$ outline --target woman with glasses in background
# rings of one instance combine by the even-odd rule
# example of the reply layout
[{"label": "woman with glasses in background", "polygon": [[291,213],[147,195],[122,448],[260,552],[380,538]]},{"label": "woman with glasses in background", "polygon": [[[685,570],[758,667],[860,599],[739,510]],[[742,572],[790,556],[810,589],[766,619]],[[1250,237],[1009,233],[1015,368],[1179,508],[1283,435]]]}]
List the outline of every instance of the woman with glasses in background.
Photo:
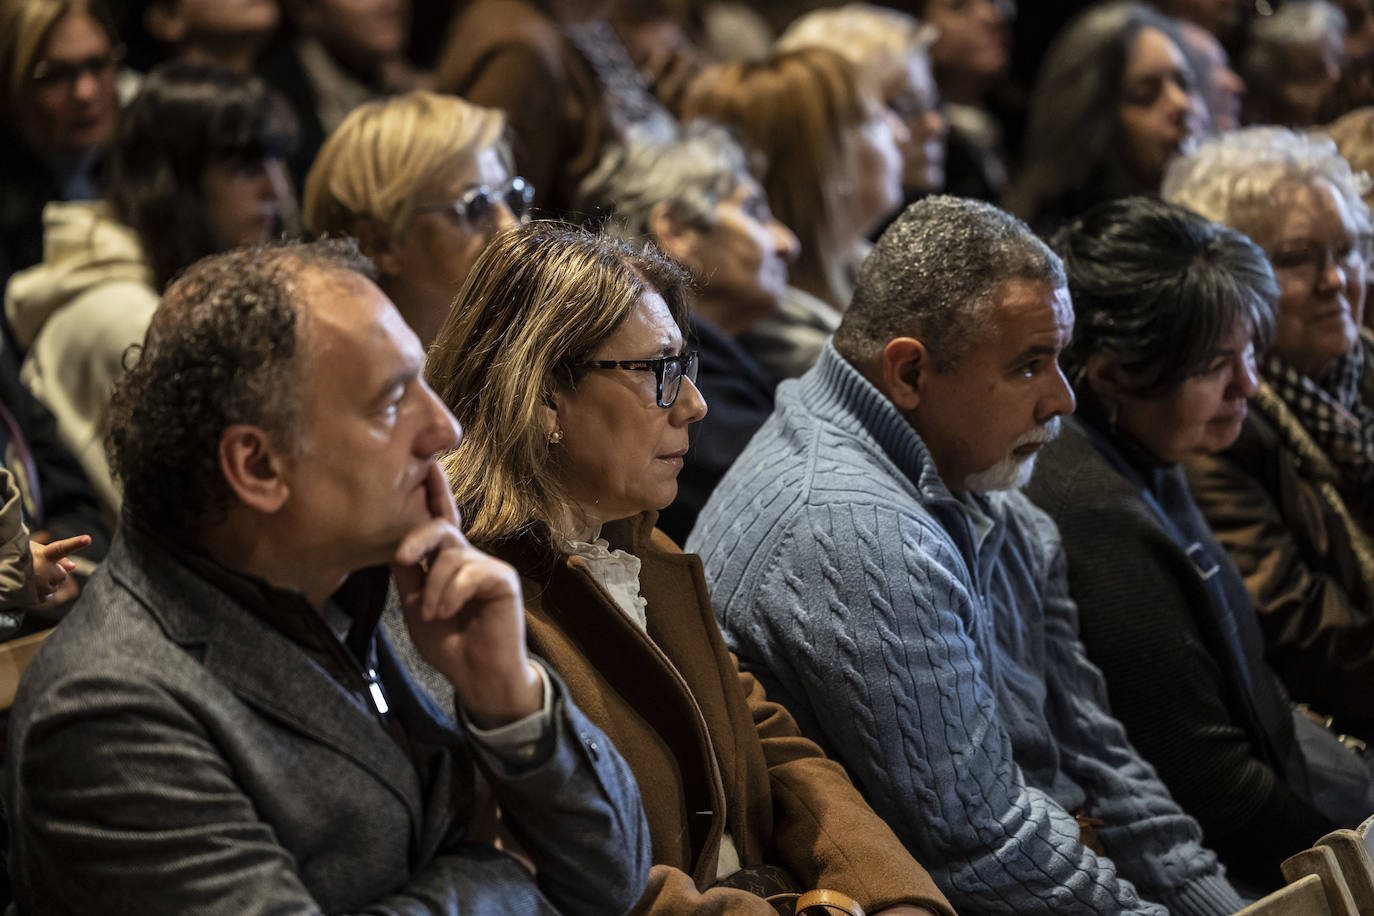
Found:
[{"label": "woman with glasses in background", "polygon": [[1163,183],[1166,198],[1250,236],[1267,254],[1279,284],[1275,341],[1259,358],[1260,385],[1238,439],[1227,451],[1189,461],[1190,483],[1211,528],[1238,565],[1262,621],[1270,660],[1294,698],[1335,719],[1336,729],[1374,738],[1374,364],[1374,336],[1360,329],[1369,253],[1370,212],[1359,193],[1362,184],[1330,142],[1279,128],[1250,128],[1216,139],[1175,163]]},{"label": "woman with glasses in background", "polygon": [[719,634],[697,557],[682,554],[655,526],[657,511],[673,501],[691,426],[707,413],[695,380],[696,354],[687,347],[687,274],[651,247],[641,249],[544,222],[496,238],[480,256],[429,356],[425,378],[464,425],[463,442],[443,460],[469,539],[512,564],[523,577],[529,646],[562,677],[575,701],[615,744],[636,774],[650,828],[655,866],[637,913],[723,912],[769,916],[777,912],[761,897],[770,891],[827,888],[854,897],[868,914],[950,912],[941,894],[847,779],[737,665]]},{"label": "woman with glasses in background", "polygon": [[113,20],[100,0],[0,0],[0,146],[4,151],[5,168],[0,171],[0,287],[10,273],[40,262],[43,252],[42,210],[49,200],[91,200],[100,196],[98,174],[101,159],[114,134],[117,113],[116,74],[122,53]]},{"label": "woman with glasses in background", "polygon": [[515,174],[506,136],[506,117],[500,111],[476,106],[456,97],[420,91],[356,107],[324,143],[308,175],[303,193],[306,226],[316,233],[357,237],[362,251],[374,260],[380,272],[380,284],[426,347],[432,343],[472,265],[494,235],[527,219],[534,194],[533,186]]}]

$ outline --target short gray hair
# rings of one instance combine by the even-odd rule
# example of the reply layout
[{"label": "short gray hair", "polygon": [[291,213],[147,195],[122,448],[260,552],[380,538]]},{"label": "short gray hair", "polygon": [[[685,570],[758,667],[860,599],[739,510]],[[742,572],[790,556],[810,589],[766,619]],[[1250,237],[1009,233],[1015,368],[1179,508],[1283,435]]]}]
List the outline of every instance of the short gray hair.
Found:
[{"label": "short gray hair", "polygon": [[1018,280],[1044,281],[1057,289],[1067,284],[1060,258],[1019,219],[985,202],[943,195],[926,198],[908,207],[884,232],[861,268],[853,298],[833,341],[840,354],[860,368],[868,367],[891,339],[906,335],[917,335],[930,352],[936,372],[949,372],[982,336],[997,295],[1006,282]]},{"label": "short gray hair", "polygon": [[1319,180],[1328,181],[1350,210],[1359,233],[1370,233],[1371,213],[1362,196],[1369,184],[1369,176],[1354,172],[1330,139],[1277,127],[1251,127],[1209,140],[1191,154],[1177,158],[1167,170],[1161,193],[1166,200],[1188,208],[1213,221],[1246,234],[1263,248],[1269,244],[1277,213],[1274,194],[1282,185],[1310,185]]},{"label": "short gray hair", "polygon": [[649,221],[653,208],[666,202],[675,216],[695,228],[705,230],[715,226],[717,205],[733,193],[742,175],[748,174],[748,158],[727,129],[704,118],[691,122],[675,140],[667,141],[643,131],[632,129],[623,141],[607,153],[598,167],[579,184],[575,209],[607,217],[604,230],[626,240],[646,239],[650,236]]}]

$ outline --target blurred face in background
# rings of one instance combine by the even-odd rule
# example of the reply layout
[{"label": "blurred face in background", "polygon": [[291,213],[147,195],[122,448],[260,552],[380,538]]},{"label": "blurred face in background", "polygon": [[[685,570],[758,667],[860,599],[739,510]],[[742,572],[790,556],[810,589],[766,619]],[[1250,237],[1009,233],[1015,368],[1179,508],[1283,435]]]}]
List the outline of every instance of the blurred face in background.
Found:
[{"label": "blurred face in background", "polygon": [[909,192],[935,192],[943,187],[945,179],[945,144],[948,133],[948,123],[942,111],[939,91],[935,83],[927,56],[923,52],[909,56],[905,65],[884,87],[884,101],[906,128],[909,138],[900,145],[903,161],[903,188]]},{"label": "blurred face in background", "polygon": [[1280,287],[1273,349],[1302,373],[1316,381],[1357,345],[1364,302],[1369,239],[1361,236],[1348,205],[1328,182],[1320,179],[1310,184],[1288,184],[1275,190],[1276,223],[1265,247]]},{"label": "blurred face in background", "polygon": [[903,199],[903,185],[904,163],[901,148],[909,142],[909,133],[900,119],[886,106],[874,104],[867,120],[849,130],[845,145],[844,172],[839,177],[840,218],[844,220],[842,236],[852,234],[856,240],[866,237],[899,208]]},{"label": "blurred face in background", "polygon": [[202,179],[202,193],[207,219],[220,246],[225,249],[242,246],[264,244],[282,230],[283,209],[293,198],[291,185],[281,158],[246,156],[215,161],[206,166]]},{"label": "blurred face in background", "polygon": [[1123,146],[1121,153],[1127,170],[1142,191],[1154,191],[1158,189],[1165,167],[1173,157],[1193,144],[1201,133],[1204,104],[1194,87],[1192,74],[1181,51],[1166,34],[1146,26],[1137,33],[1128,54],[1118,110],[1118,120]]},{"label": "blurred face in background", "polygon": [[408,0],[309,0],[301,5],[300,24],[302,29],[315,37],[344,63],[364,73],[375,71],[386,61],[402,55],[409,38],[410,8]]},{"label": "blurred face in background", "polygon": [[1007,70],[1010,62],[1011,24],[1016,14],[1015,0],[928,0],[923,15],[924,21],[939,31],[931,51],[931,60],[942,91],[955,102],[972,103],[992,86]]},{"label": "blurred face in background", "polygon": [[1240,126],[1242,104],[1246,87],[1243,80],[1230,65],[1229,58],[1221,44],[1212,33],[1190,22],[1181,22],[1180,34],[1194,59],[1205,63],[1205,73],[1201,75],[1200,89],[1206,102],[1215,133],[1223,133],[1235,130]]},{"label": "blurred face in background", "polygon": [[1346,58],[1350,61],[1369,61],[1374,59],[1374,0],[1337,0],[1337,5],[1345,16],[1347,26],[1344,38],[1344,50]]},{"label": "blurred face in background", "polygon": [[1243,0],[1166,0],[1154,4],[1163,12],[1170,16],[1194,23],[1215,35],[1225,35],[1235,28],[1241,17],[1240,7]]},{"label": "blurred face in background", "polygon": [[51,30],[22,89],[15,117],[16,127],[29,144],[42,154],[72,157],[80,156],[107,145],[113,135],[117,113],[116,78],[119,58],[109,36],[95,19],[83,13],[72,12],[59,19]]}]

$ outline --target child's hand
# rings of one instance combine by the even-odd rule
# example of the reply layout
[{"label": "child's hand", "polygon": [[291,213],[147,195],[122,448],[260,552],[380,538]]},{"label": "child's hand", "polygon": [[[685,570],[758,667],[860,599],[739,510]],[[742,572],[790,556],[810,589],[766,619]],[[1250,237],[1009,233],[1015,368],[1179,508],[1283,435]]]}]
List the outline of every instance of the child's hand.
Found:
[{"label": "child's hand", "polygon": [[76,564],[65,558],[92,543],[90,535],[80,535],[47,544],[31,540],[34,572],[41,607],[60,605],[75,598],[79,593],[79,586],[70,573]]}]

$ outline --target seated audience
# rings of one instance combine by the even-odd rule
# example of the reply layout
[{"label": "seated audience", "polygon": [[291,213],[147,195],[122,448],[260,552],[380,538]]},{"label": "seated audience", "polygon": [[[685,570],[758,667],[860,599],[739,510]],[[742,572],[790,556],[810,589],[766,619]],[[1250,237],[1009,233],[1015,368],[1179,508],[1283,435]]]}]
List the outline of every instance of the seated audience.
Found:
[{"label": "seated audience", "polygon": [[43,256],[43,207],[48,201],[98,198],[100,160],[114,133],[117,114],[116,75],[121,53],[113,21],[100,0],[0,0],[0,145],[5,151],[5,167],[0,172],[0,286],[11,273],[39,263]]},{"label": "seated audience", "polygon": [[1060,261],[1022,223],[982,202],[936,196],[914,204],[883,234],[861,272],[853,303],[814,370],[777,394],[777,409],[721,481],[687,542],[700,556],[727,644],[808,734],[837,755],[870,801],[959,909],[981,913],[1231,914],[1242,906],[1195,821],[1181,810],[1107,709],[1105,685],[1078,638],[1059,535],[1050,519],[1016,490],[1075,399],[1056,362],[1072,333],[1073,315]]},{"label": "seated audience", "polygon": [[1312,127],[1321,121],[1323,103],[1340,81],[1343,58],[1344,18],[1338,8],[1325,0],[1287,0],[1273,15],[1255,18],[1250,26],[1244,52],[1240,59],[1240,71],[1248,87],[1244,108],[1244,121],[1248,124]]},{"label": "seated audience", "polygon": [[[1279,681],[1264,659],[1264,641],[1243,580],[1208,528],[1191,496],[1180,461],[1222,450],[1234,443],[1258,385],[1254,351],[1272,336],[1278,288],[1264,254],[1247,238],[1174,205],[1138,196],[1095,208],[1056,237],[1076,315],[1073,342],[1061,360],[1079,402],[1063,436],[1045,447],[1027,492],[1061,531],[1083,645],[1105,676],[1114,713],[1181,805],[1198,820],[1232,876],[1259,896],[1283,885],[1280,862],[1338,826],[1353,827],[1374,811],[1374,775],[1365,762],[1290,707]],[[1344,764],[1345,784],[1331,778]]]},{"label": "seated audience", "polygon": [[799,17],[777,41],[780,51],[812,46],[828,48],[846,58],[860,73],[861,80],[880,89],[883,101],[902,121],[907,131],[906,141],[900,145],[903,159],[903,191],[908,202],[943,188],[945,180],[945,144],[949,127],[931,69],[928,47],[934,32],[921,26],[913,16],[899,11],[860,2],[815,11]]},{"label": "seated audience", "polygon": [[949,122],[945,188],[952,194],[997,202],[1004,196],[1007,180],[1003,123],[996,112],[994,96],[1006,88],[1010,72],[1012,44],[1012,25],[1017,13],[1016,0],[911,0],[899,6],[920,17],[936,34],[930,50],[935,79],[945,103],[944,112]]},{"label": "seated audience", "polygon": [[0,638],[8,638],[21,624],[23,611],[44,605],[57,605],[77,597],[77,585],[71,574],[76,565],[68,556],[91,544],[90,536],[81,536],[50,543],[32,540],[23,520],[23,495],[8,470],[0,466]]},{"label": "seated audience", "polygon": [[1115,2],[1089,9],[1074,19],[1051,45],[1032,93],[1020,173],[1008,196],[1008,208],[1044,235],[1100,202],[1138,193],[1156,193],[1169,160],[1196,142],[1204,126],[1206,106],[1184,52],[1176,23],[1137,2]]},{"label": "seated audience", "polygon": [[[168,289],[140,356],[113,394],[107,442],[126,495],[124,521],[104,567],[25,673],[12,713],[5,804],[10,820],[10,865],[20,911],[52,913],[624,913],[646,881],[648,841],[632,778],[608,740],[573,706],[560,682],[526,654],[520,583],[513,570],[467,544],[434,454],[457,443],[459,428],[420,376],[424,351],[366,272],[369,266],[343,242],[246,250],[199,261]],[[393,580],[414,639],[456,695],[447,717],[421,694],[375,626]],[[538,873],[486,843],[480,824],[490,802],[476,771],[500,803],[502,817]]]},{"label": "seated audience", "polygon": [[231,2],[206,2],[202,0],[134,0],[129,6],[123,31],[129,46],[129,63],[143,72],[169,59],[188,60],[215,65],[246,74],[254,73],[261,54],[276,32],[281,20],[281,11],[277,0],[235,0]]},{"label": "seated audience", "polygon": [[578,183],[599,164],[604,153],[636,125],[666,140],[674,131],[673,119],[650,94],[642,76],[607,18],[613,0],[471,0],[456,17],[435,73],[434,86],[439,91],[459,95],[472,103],[504,111],[509,121],[516,164],[537,190],[536,204],[562,215],[581,218],[572,208]]},{"label": "seated audience", "polygon": [[791,271],[791,286],[779,311],[740,339],[776,380],[801,375],[813,363],[849,301],[854,276],[870,246],[866,238],[901,205],[903,164],[899,147],[906,141],[906,127],[882,104],[878,86],[869,86],[845,59],[827,49],[810,47],[777,53],[764,60],[729,64],[704,72],[687,91],[682,110],[684,121],[704,116],[732,128],[747,148],[762,157],[760,178],[772,212],[800,238],[800,254]]},{"label": "seated audience", "polygon": [[745,154],[724,129],[700,120],[693,123],[679,141],[665,144],[632,134],[619,155],[612,156],[583,184],[584,209],[610,212],[609,231],[633,242],[650,241],[687,269],[693,280],[687,294],[690,308],[689,337],[698,351],[702,394],[711,408],[708,418],[689,427],[691,446],[677,479],[677,498],[659,514],[657,526],[681,544],[719,479],[772,411],[774,382],[736,340],[776,309],[786,289],[788,262],[797,256],[797,237],[771,214],[764,191],[748,171]]},{"label": "seated audience", "polygon": [[28,349],[23,380],[56,417],[63,442],[78,457],[112,523],[120,504],[96,427],[114,381],[123,372],[125,349],[142,339],[162,288],[181,270],[200,257],[235,246],[265,241],[281,228],[282,200],[290,195],[281,162],[293,138],[289,112],[261,81],[199,64],[172,63],[150,74],[137,97],[124,112],[110,157],[108,188],[103,202],[52,203],[46,211],[45,261],[11,279],[5,298],[5,311],[20,346]]},{"label": "seated audience", "polygon": [[536,189],[514,172],[504,135],[505,115],[452,97],[417,91],[388,100],[365,103],[352,112],[321,148],[304,186],[304,215],[307,226],[316,233],[356,237],[362,249],[378,266],[381,286],[427,349],[432,342],[473,262],[495,233],[526,219]]},{"label": "seated audience", "polygon": [[1231,66],[1228,54],[1218,39],[1210,32],[1192,22],[1180,21],[1178,27],[1182,50],[1187,58],[1207,111],[1207,134],[1227,133],[1239,128],[1246,86],[1239,75]]},{"label": "seated audience", "polygon": [[1360,184],[1330,142],[1274,128],[1250,128],[1208,143],[1172,168],[1164,187],[1166,198],[1249,236],[1267,253],[1279,283],[1275,341],[1259,358],[1260,385],[1235,444],[1218,454],[1192,457],[1188,463],[1191,489],[1211,528],[1241,572],[1261,619],[1270,661],[1295,699],[1336,718],[1338,728],[1374,739],[1374,459],[1374,337],[1360,331],[1369,253],[1370,211],[1359,196]]},{"label": "seated audience", "polygon": [[292,29],[262,55],[257,72],[286,98],[299,124],[299,142],[288,163],[295,186],[300,188],[323,140],[339,126],[350,111],[362,103],[385,95],[421,88],[422,80],[405,56],[410,26],[410,0],[288,0],[285,8]]},{"label": "seated audience", "polygon": [[464,426],[463,443],[443,461],[470,538],[513,564],[522,576],[529,644],[567,681],[571,696],[624,752],[644,796],[655,865],[636,913],[724,912],[770,916],[776,911],[760,897],[769,892],[824,888],[852,897],[868,914],[951,913],[943,897],[833,762],[799,734],[787,712],[769,701],[755,679],[739,672],[718,631],[697,563],[654,529],[655,510],[672,503],[691,424],[707,413],[695,380],[697,353],[687,348],[686,275],[658,252],[541,223],[498,236],[480,257],[427,363],[426,376]]}]

